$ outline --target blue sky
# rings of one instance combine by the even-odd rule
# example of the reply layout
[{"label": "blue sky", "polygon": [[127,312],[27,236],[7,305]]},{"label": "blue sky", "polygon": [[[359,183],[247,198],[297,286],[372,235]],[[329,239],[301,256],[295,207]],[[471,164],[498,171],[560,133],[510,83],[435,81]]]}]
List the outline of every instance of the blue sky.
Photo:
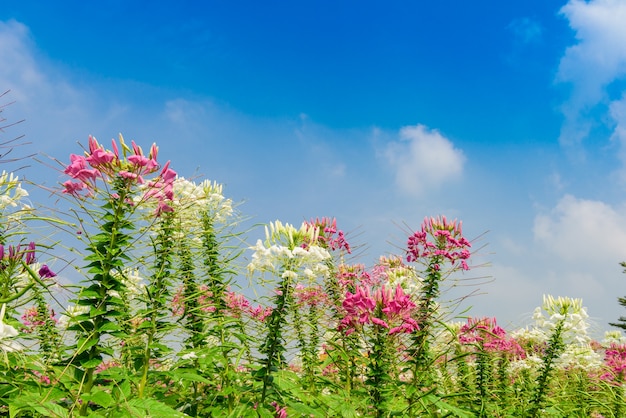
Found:
[{"label": "blue sky", "polygon": [[[277,219],[296,224],[311,217],[335,216],[354,244],[367,244],[359,260],[367,264],[405,244],[406,226],[417,229],[424,217],[439,214],[462,219],[467,237],[477,239],[474,265],[487,265],[464,274],[451,296],[472,292],[481,293],[467,300],[475,316],[496,316],[502,325],[524,325],[544,293],[582,298],[599,331],[625,313],[615,298],[626,294],[626,279],[618,262],[626,260],[626,50],[626,3],[617,0],[481,2],[327,2],[179,1],[174,4],[118,1],[49,3],[24,0],[3,6],[0,12],[0,87],[14,103],[2,113],[9,120],[27,120],[9,133],[25,133],[30,149],[63,160],[92,134],[104,142],[120,133],[146,147],[154,141],[181,176],[201,175],[225,184],[225,194],[242,203],[241,210],[259,224]],[[63,180],[53,169],[35,164],[19,174],[50,187]],[[262,232],[251,232],[252,243]]]}]

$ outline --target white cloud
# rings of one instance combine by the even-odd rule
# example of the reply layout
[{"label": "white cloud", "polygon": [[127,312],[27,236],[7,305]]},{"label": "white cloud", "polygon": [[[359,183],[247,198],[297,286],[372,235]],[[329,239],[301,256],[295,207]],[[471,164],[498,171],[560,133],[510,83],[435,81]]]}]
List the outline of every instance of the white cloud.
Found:
[{"label": "white cloud", "polygon": [[592,263],[607,263],[615,265],[621,261],[626,261],[626,212],[621,208],[617,209],[603,202],[576,198],[570,195],[565,195],[549,213],[536,215],[533,229],[535,241],[551,254],[558,256],[562,260],[555,260],[555,263],[561,262],[585,264]]},{"label": "white cloud", "polygon": [[620,147],[618,155],[619,158],[622,163],[622,167],[618,174],[622,183],[626,183],[626,91],[624,91],[620,100],[616,100],[611,103],[609,107],[609,115],[615,123],[615,127],[611,136],[611,140],[619,143]]},{"label": "white cloud", "polygon": [[405,192],[414,196],[418,196],[429,190],[437,189],[444,184],[461,176],[466,158],[461,150],[454,147],[453,143],[436,130],[432,130],[421,124],[420,125],[404,127],[400,131],[400,142],[390,142],[385,153],[387,160],[395,171],[396,184]]},{"label": "white cloud", "polygon": [[598,0],[587,2],[579,0],[570,0],[560,11],[568,19],[570,26],[575,32],[577,43],[567,48],[561,60],[556,78],[557,82],[571,83],[572,87],[571,94],[567,102],[563,104],[562,109],[565,119],[560,136],[560,142],[565,145],[577,144],[588,135],[592,127],[591,122],[586,116],[596,105],[611,100],[606,91],[607,86],[626,75],[626,23],[626,2],[619,0]]},{"label": "white cloud", "polygon": [[33,58],[29,52],[30,46],[28,27],[18,22],[12,20],[7,22],[0,21],[0,53],[4,65],[0,66],[0,81],[3,89],[12,89],[13,96],[16,100],[25,101],[29,99],[28,90],[41,87],[45,82],[43,76],[35,64]]}]

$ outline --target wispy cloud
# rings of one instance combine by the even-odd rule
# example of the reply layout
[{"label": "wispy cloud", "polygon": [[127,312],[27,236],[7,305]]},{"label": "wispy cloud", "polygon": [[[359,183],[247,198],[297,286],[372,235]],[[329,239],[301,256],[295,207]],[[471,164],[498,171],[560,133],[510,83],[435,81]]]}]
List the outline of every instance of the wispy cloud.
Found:
[{"label": "wispy cloud", "polygon": [[546,251],[561,259],[554,262],[573,263],[598,263],[603,262],[615,264],[622,260],[626,261],[626,214],[623,208],[616,208],[606,203],[599,201],[582,199],[566,194],[549,213],[543,213],[536,216],[533,229],[535,241]]},{"label": "wispy cloud", "polygon": [[[586,138],[592,129],[592,119],[588,117],[590,113],[599,104],[607,105],[616,98],[610,96],[607,87],[616,80],[626,76],[626,23],[626,3],[618,0],[594,0],[587,2],[579,0],[570,0],[559,12],[568,19],[571,28],[575,31],[577,43],[567,48],[559,66],[556,81],[571,84],[571,94],[567,101],[561,106],[565,119],[559,138],[561,145],[576,145]],[[613,119],[613,123],[624,123]],[[611,112],[610,117],[614,116]]]},{"label": "wispy cloud", "polygon": [[408,126],[400,129],[400,141],[395,141],[388,144],[385,154],[388,162],[394,170],[396,184],[404,192],[410,195],[419,196],[430,190],[438,189],[446,183],[461,177],[466,159],[462,150],[456,148],[452,142],[438,131],[420,124],[415,126]]}]

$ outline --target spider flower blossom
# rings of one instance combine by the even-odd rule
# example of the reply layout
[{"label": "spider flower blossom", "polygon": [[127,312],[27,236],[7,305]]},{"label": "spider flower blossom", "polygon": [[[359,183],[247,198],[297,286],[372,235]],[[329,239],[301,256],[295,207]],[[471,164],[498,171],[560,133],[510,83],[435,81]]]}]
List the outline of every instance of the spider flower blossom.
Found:
[{"label": "spider flower blossom", "polygon": [[298,276],[298,271],[302,271],[303,275],[310,279],[321,276],[326,276],[330,273],[326,261],[332,258],[328,250],[317,245],[305,245],[310,242],[317,242],[319,229],[309,228],[305,223],[298,229],[289,224],[283,224],[277,221],[266,227],[266,238],[265,242],[258,240],[255,246],[249,248],[254,251],[252,259],[247,268],[249,272],[260,271],[270,272],[275,274],[280,272],[284,278]]},{"label": "spider flower blossom", "polygon": [[354,264],[350,265],[346,264],[340,264],[337,269],[336,276],[338,282],[342,289],[346,291],[354,289],[357,284],[366,285],[364,284],[371,285],[375,284],[371,275],[367,272],[364,264]]},{"label": "spider flower blossom", "polygon": [[19,343],[11,339],[19,334],[13,326],[6,324],[3,321],[6,307],[3,303],[0,309],[0,350],[7,352],[16,351],[23,349],[23,346]]},{"label": "spider flower blossom", "polygon": [[622,384],[626,379],[626,344],[611,344],[609,348],[605,352],[605,356],[604,361],[608,371],[600,377],[604,380],[618,384]]},{"label": "spider flower blossom", "polygon": [[347,335],[355,332],[357,328],[367,324],[371,324],[388,329],[390,335],[398,333],[411,333],[420,328],[418,324],[412,317],[417,305],[411,301],[410,296],[404,293],[402,287],[398,285],[394,288],[383,286],[374,291],[368,286],[358,286],[354,293],[347,292],[342,304],[345,314],[339,325],[339,331],[345,331]]},{"label": "spider flower blossom", "polygon": [[294,295],[296,301],[299,306],[317,306],[325,304],[327,301],[328,297],[321,286],[317,285],[310,286],[306,287],[300,283],[295,286],[295,290]]},{"label": "spider flower blossom", "polygon": [[28,192],[22,188],[17,176],[12,173],[7,173],[4,169],[0,175],[0,211],[2,211],[8,207],[17,207],[22,198],[28,196]]},{"label": "spider flower blossom", "polygon": [[145,176],[158,172],[160,166],[157,161],[158,149],[155,143],[151,147],[148,156],[144,155],[143,149],[131,141],[131,147],[127,146],[120,134],[119,139],[122,150],[121,156],[116,141],[112,140],[112,150],[106,150],[92,135],[88,138],[89,149],[84,155],[70,154],[70,163],[64,170],[72,179],[63,183],[64,188],[63,193],[70,194],[76,197],[87,196],[93,196],[96,190],[97,180],[101,179],[106,182],[110,182],[114,179],[122,179],[129,184],[141,185],[145,184],[147,189],[143,199],[156,198],[158,202],[157,215],[163,212],[172,211],[167,201],[171,201],[173,197],[173,182],[176,176],[175,172],[169,168],[169,161],[156,177],[146,182]]},{"label": "spider flower blossom", "polygon": [[418,295],[422,286],[423,279],[417,275],[415,268],[404,264],[402,258],[398,256],[391,256],[389,257],[381,256],[378,262],[371,272],[374,278],[393,287],[400,285],[406,293],[414,296]]},{"label": "spider flower blossom", "polygon": [[223,222],[233,215],[232,200],[225,198],[222,192],[223,186],[215,182],[204,180],[198,184],[178,176],[174,181],[173,187],[174,195],[172,206],[186,218],[193,222],[197,222],[197,218],[202,215],[206,214],[212,219],[219,222]]},{"label": "spider flower blossom", "polygon": [[343,231],[337,229],[337,223],[335,218],[330,218],[325,217],[321,218],[317,218],[308,222],[304,222],[307,228],[314,228],[318,230],[317,244],[324,248],[332,250],[337,250],[344,249],[347,253],[351,253],[351,249],[349,243],[347,242]]},{"label": "spider flower blossom", "polygon": [[[470,253],[469,249],[472,245],[462,236],[462,222],[452,221],[448,221],[445,216],[434,218],[425,218],[421,226],[421,229],[409,237],[407,244],[407,262],[414,262],[421,258],[439,257],[443,257],[449,260],[453,265],[459,260],[462,270],[469,270],[466,260],[470,258]],[[438,263],[435,268],[439,268]]]},{"label": "spider flower blossom", "polygon": [[496,324],[496,318],[468,318],[468,322],[460,328],[458,336],[459,342],[463,345],[476,345],[489,352],[506,353],[511,354],[513,357],[522,358],[526,357],[524,351],[514,338],[507,338],[506,331]]},{"label": "spider flower blossom", "polygon": [[568,344],[588,345],[591,340],[587,333],[589,326],[587,321],[588,315],[581,299],[577,298],[561,297],[555,298],[550,295],[544,295],[542,307],[537,307],[533,315],[535,321],[536,327],[545,333],[547,340],[554,329],[562,320],[563,324],[563,341]]}]

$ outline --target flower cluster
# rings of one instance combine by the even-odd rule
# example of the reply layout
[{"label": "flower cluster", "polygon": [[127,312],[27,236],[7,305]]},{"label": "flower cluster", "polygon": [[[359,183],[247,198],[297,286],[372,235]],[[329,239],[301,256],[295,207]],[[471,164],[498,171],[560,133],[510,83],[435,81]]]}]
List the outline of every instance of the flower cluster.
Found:
[{"label": "flower cluster", "polygon": [[12,173],[7,173],[5,170],[0,175],[0,214],[2,217],[3,224],[0,230],[0,237],[5,235],[12,227],[14,223],[19,223],[22,214],[26,211],[31,210],[30,206],[22,203],[22,207],[12,212],[7,211],[7,208],[17,208],[23,199],[29,195],[27,191],[22,188],[17,176]]},{"label": "flower cluster", "polygon": [[181,177],[174,179],[174,198],[172,204],[176,211],[184,214],[186,218],[193,222],[197,222],[198,217],[203,214],[208,214],[214,221],[223,222],[233,215],[233,204],[231,199],[225,198],[222,192],[223,186],[215,182],[205,180],[198,184]]},{"label": "flower cluster", "polygon": [[609,348],[605,352],[605,356],[604,361],[609,370],[608,372],[602,375],[602,379],[611,382],[622,384],[626,379],[626,344],[611,344]]},{"label": "flower cluster", "polygon": [[339,264],[336,274],[337,282],[345,292],[353,290],[358,283],[371,285],[375,283],[373,280],[371,275],[367,272],[364,264]]},{"label": "flower cluster", "polygon": [[45,325],[47,319],[51,320],[55,325],[58,321],[56,317],[55,311],[49,307],[47,307],[48,313],[47,311],[48,318],[43,317],[36,305],[25,310],[21,317],[23,326],[22,331],[29,334],[34,332],[37,328]]},{"label": "flower cluster", "polygon": [[419,325],[412,317],[416,307],[415,303],[411,301],[410,296],[404,293],[402,287],[398,285],[395,289],[384,285],[373,292],[370,286],[358,286],[354,293],[347,292],[342,304],[345,314],[339,325],[339,330],[344,331],[348,335],[354,332],[360,327],[367,324],[371,324],[388,329],[390,335],[398,333],[411,333],[419,329]]},{"label": "flower cluster", "polygon": [[524,358],[525,354],[521,347],[514,338],[507,338],[506,331],[496,324],[496,318],[489,318],[468,318],[467,323],[460,328],[458,336],[459,342],[463,345],[477,345],[482,349],[489,352],[496,352],[509,354],[513,357]]},{"label": "flower cluster", "polygon": [[[459,260],[463,270],[469,270],[466,260],[470,257],[470,242],[465,239],[462,234],[462,222],[452,221],[448,221],[445,216],[434,218],[425,218],[421,226],[421,229],[409,237],[407,245],[407,262],[415,262],[421,258],[442,257],[449,260],[453,265]],[[439,269],[439,264],[435,264],[435,269]]]},{"label": "flower cluster", "polygon": [[122,151],[121,155],[116,141],[112,140],[112,150],[106,150],[94,137],[90,136],[88,141],[90,149],[83,155],[70,154],[70,163],[63,171],[73,179],[63,183],[63,193],[70,194],[76,197],[81,197],[81,192],[88,196],[92,196],[96,190],[97,179],[122,179],[125,184],[132,185],[146,185],[147,190],[143,199],[154,197],[159,201],[157,214],[173,210],[168,203],[173,199],[173,183],[177,173],[169,168],[169,162],[165,164],[158,177],[147,182],[145,176],[157,172],[160,166],[157,160],[158,149],[156,143],[152,145],[149,154],[145,156],[143,150],[131,140],[132,149],[127,146],[120,134],[119,140]]},{"label": "flower cluster", "polygon": [[561,321],[563,321],[563,334],[564,342],[569,345],[574,344],[589,344],[591,340],[587,333],[589,326],[587,321],[588,315],[585,308],[582,304],[582,299],[578,298],[561,297],[555,298],[550,295],[543,295],[543,307],[537,307],[534,312],[533,318],[537,327],[544,332],[547,337],[557,325]]},{"label": "flower cluster", "polygon": [[12,326],[4,323],[3,321],[5,313],[6,305],[2,303],[2,307],[0,309],[0,350],[5,352],[18,351],[23,349],[23,346],[18,342],[12,339],[18,335],[17,330]]},{"label": "flower cluster", "polygon": [[349,243],[347,242],[343,231],[337,229],[337,223],[335,218],[321,217],[323,218],[317,218],[305,223],[306,227],[318,230],[319,231],[317,241],[310,244],[316,244],[324,248],[332,250],[345,250],[347,253],[351,253],[351,249]]},{"label": "flower cluster", "polygon": [[376,281],[384,282],[392,286],[400,285],[405,292],[413,296],[417,296],[421,290],[423,279],[417,275],[415,268],[404,264],[403,259],[398,256],[381,256],[378,262],[371,272]]},{"label": "flower cluster", "polygon": [[[121,272],[116,270],[111,274],[123,283],[124,292],[124,296],[130,300],[135,299],[146,293],[146,286],[144,278],[141,277],[138,269],[125,268]],[[120,294],[116,291],[110,289],[109,294],[116,297],[120,297]]]},{"label": "flower cluster", "polygon": [[4,169],[0,175],[0,211],[4,211],[8,207],[17,207],[21,200],[25,197],[29,195],[27,191],[21,187],[18,176],[16,176],[12,173],[7,173]]},{"label": "flower cluster", "polygon": [[306,243],[317,242],[319,235],[319,229],[310,227],[305,223],[298,229],[289,224],[283,224],[277,221],[266,227],[266,242],[258,240],[256,245],[250,248],[254,253],[248,267],[248,272],[261,271],[276,273],[282,270],[282,278],[289,277],[294,278],[298,277],[298,271],[301,270],[305,277],[312,280],[320,276],[324,277],[328,275],[329,271],[326,261],[330,259],[331,255],[326,249],[314,244],[310,245]]},{"label": "flower cluster", "polygon": [[299,306],[319,306],[324,304],[328,302],[328,295],[324,291],[321,286],[317,285],[310,286],[306,287],[299,283],[295,286],[294,295],[296,302]]}]

